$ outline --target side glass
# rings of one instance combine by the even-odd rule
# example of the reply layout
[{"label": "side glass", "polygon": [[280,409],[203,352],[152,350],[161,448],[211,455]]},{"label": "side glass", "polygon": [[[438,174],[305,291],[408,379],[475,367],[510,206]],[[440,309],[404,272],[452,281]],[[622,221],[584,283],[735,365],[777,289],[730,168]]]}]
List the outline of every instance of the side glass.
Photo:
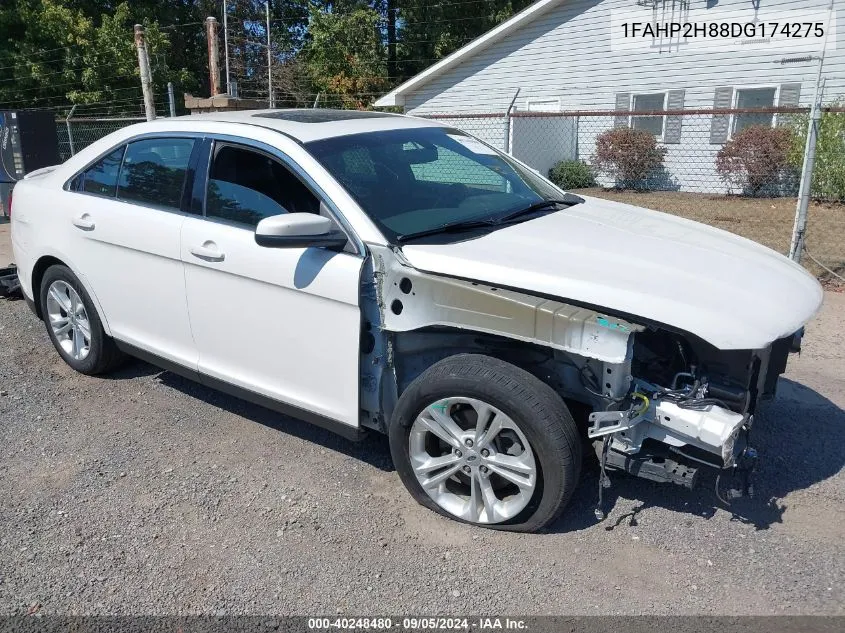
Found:
[{"label": "side glass", "polygon": [[138,202],[158,207],[176,210],[180,209],[185,179],[191,154],[195,141],[190,139],[159,138],[136,141],[128,145],[120,173],[117,194],[118,199],[129,202]]},{"label": "side glass", "polygon": [[75,178],[71,186],[71,190],[107,197],[112,197],[116,196],[117,181],[123,156],[126,146],[122,146],[106,156]]}]

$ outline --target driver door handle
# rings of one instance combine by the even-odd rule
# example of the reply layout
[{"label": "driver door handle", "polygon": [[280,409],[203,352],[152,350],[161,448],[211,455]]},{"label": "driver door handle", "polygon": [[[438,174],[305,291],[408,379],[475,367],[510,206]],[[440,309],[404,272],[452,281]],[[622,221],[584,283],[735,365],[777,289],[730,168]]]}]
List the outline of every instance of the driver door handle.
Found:
[{"label": "driver door handle", "polygon": [[72,224],[78,228],[87,231],[92,231],[95,227],[95,223],[91,219],[89,214],[86,213],[72,219]]},{"label": "driver door handle", "polygon": [[198,258],[212,262],[220,262],[225,260],[225,254],[219,251],[213,243],[208,242],[201,246],[195,246],[190,249],[191,254]]}]

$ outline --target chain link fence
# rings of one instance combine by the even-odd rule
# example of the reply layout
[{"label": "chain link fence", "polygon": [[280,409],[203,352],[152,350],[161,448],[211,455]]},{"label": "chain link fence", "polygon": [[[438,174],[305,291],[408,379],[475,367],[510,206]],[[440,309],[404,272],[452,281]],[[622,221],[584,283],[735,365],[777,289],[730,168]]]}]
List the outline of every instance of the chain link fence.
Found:
[{"label": "chain link fence", "polygon": [[[467,132],[518,158],[567,190],[667,212],[731,231],[787,254],[790,249],[808,125],[808,110],[800,108],[764,108],[756,109],[630,111],[598,111],[439,113],[421,115]],[[816,150],[808,222],[805,235],[805,265],[825,279],[845,274],[845,107],[827,107],[823,109]]]},{"label": "chain link fence", "polygon": [[98,140],[128,125],[145,121],[144,117],[120,117],[118,118],[76,118],[56,121],[58,139],[59,143],[59,153],[62,161],[66,160],[76,153]]},{"label": "chain link fence", "polygon": [[[808,124],[808,111],[800,108],[652,111],[645,112],[607,111],[437,113],[423,115],[466,132],[514,156],[548,177],[567,190],[650,208],[695,220],[742,235],[787,255],[790,248]],[[805,265],[824,279],[845,275],[845,107],[826,107],[822,113],[815,154],[812,192],[805,238]],[[79,118],[57,121],[61,158],[65,159],[108,134],[144,118]]]}]

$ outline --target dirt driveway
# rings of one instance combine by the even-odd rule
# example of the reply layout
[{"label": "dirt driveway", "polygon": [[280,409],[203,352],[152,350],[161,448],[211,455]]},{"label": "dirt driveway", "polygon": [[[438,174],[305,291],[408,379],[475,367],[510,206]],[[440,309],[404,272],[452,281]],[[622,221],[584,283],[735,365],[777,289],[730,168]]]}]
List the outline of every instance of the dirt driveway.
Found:
[{"label": "dirt driveway", "polygon": [[136,362],[106,379],[75,375],[53,352],[43,327],[20,301],[0,301],[0,613],[123,614],[563,614],[750,614],[845,613],[845,336],[845,294],[827,293],[825,308],[809,329],[803,354],[792,358],[778,398],[758,420],[756,438],[763,459],[755,500],[736,503],[730,510],[717,505],[711,490],[688,491],[616,475],[610,488],[610,517],[599,525],[592,516],[597,474],[588,470],[567,513],[547,534],[523,535],[486,531],[452,523],[412,503],[393,470],[385,442],[378,438],[359,446]]}]

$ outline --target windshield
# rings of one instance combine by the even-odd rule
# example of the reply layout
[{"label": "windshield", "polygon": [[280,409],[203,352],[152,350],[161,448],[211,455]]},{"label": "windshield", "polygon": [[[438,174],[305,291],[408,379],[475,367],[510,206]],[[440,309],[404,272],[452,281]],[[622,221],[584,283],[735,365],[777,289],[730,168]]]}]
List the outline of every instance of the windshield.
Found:
[{"label": "windshield", "polygon": [[497,221],[543,201],[560,199],[561,192],[534,173],[478,140],[457,130],[439,127],[426,127],[374,132],[330,138],[305,144],[308,151],[340,182],[391,241],[422,233],[436,232],[438,228],[458,224],[477,222],[476,230],[486,231],[495,230]]}]

